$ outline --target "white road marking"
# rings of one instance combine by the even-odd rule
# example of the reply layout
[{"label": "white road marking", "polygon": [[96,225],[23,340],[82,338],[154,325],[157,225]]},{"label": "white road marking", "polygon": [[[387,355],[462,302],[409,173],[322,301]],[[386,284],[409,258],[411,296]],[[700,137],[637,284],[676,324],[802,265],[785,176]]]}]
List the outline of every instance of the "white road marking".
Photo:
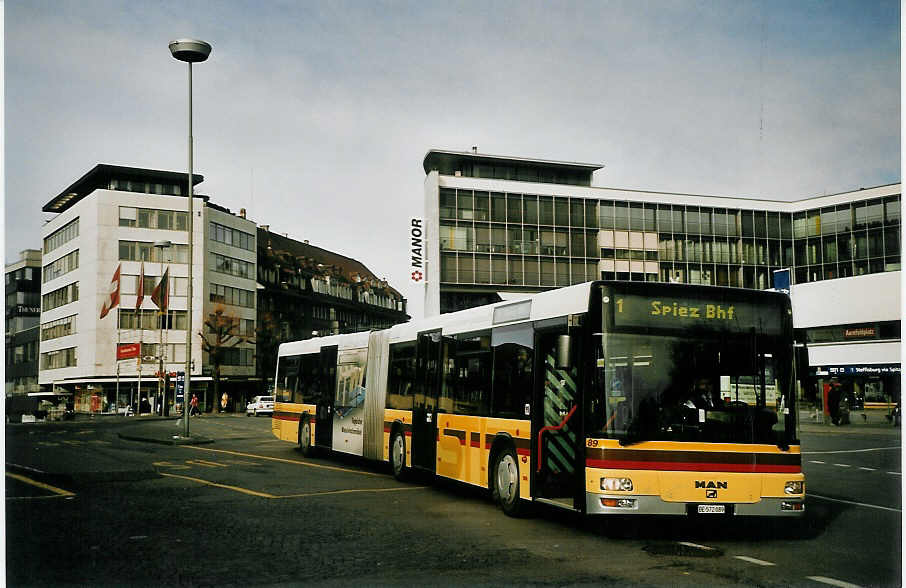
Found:
[{"label": "white road marking", "polygon": [[709,551],[714,549],[714,548],[707,546],[694,543],[690,542],[677,542],[681,545]]},{"label": "white road marking", "polygon": [[852,467],[848,464],[833,463],[835,464],[832,464],[838,467]]},{"label": "white road marking", "polygon": [[775,566],[775,563],[766,561],[746,556],[736,555],[734,558],[758,565],[765,566]]},{"label": "white road marking", "polygon": [[808,493],[807,496],[810,497],[828,501],[870,508],[894,512],[901,513],[901,509],[894,508],[877,505],[858,502],[832,498],[814,494]]},{"label": "white road marking", "polygon": [[890,450],[900,450],[902,447],[897,446],[893,447],[882,447],[861,449],[849,450],[821,451],[806,451],[800,453],[803,455],[835,454],[850,453],[855,453]]},{"label": "white road marking", "polygon": [[810,463],[820,464],[824,464],[826,462],[822,461],[816,460],[811,460]]},{"label": "white road marking", "polygon": [[807,578],[814,581],[830,585],[836,586],[840,588],[862,588],[858,585],[854,584],[835,579],[822,576],[808,576]]},{"label": "white road marking", "polygon": [[898,472],[888,471],[887,474],[896,475],[902,475],[901,472]]},{"label": "white road marking", "polygon": [[868,471],[876,471],[876,469],[875,468],[863,467],[858,468],[861,470]]}]

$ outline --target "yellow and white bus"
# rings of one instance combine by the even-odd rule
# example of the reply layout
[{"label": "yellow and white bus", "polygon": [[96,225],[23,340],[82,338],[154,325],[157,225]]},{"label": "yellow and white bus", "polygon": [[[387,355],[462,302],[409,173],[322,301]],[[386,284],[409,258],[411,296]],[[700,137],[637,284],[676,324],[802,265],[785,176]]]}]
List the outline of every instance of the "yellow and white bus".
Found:
[{"label": "yellow and white bus", "polygon": [[791,306],[785,293],[658,283],[590,282],[504,302],[401,324],[385,330],[323,337],[280,345],[272,426],[275,437],[298,444],[305,456],[318,447],[386,462],[400,480],[413,469],[489,489],[506,514],[516,515],[533,501],[591,514],[728,515],[794,516],[803,514],[805,491],[798,437]]}]

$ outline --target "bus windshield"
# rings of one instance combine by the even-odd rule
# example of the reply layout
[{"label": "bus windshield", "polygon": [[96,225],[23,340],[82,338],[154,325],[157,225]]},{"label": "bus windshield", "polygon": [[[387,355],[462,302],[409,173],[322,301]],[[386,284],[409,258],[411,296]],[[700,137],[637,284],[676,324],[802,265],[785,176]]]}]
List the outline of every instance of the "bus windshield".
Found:
[{"label": "bus windshield", "polygon": [[609,333],[595,335],[595,376],[588,404],[588,436],[620,439],[623,444],[652,440],[740,443],[768,443],[786,446],[795,437],[795,422],[791,415],[793,408],[791,362],[792,348],[779,337],[741,333],[722,333],[694,330],[687,334]]}]

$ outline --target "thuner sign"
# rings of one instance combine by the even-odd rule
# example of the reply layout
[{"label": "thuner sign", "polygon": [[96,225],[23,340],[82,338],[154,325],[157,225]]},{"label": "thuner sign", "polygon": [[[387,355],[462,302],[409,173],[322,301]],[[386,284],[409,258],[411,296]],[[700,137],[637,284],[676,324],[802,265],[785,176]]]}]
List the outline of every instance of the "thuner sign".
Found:
[{"label": "thuner sign", "polygon": [[420,218],[412,218],[410,224],[410,282],[417,284],[424,283],[426,278],[426,270],[424,260],[424,237],[423,220]]}]

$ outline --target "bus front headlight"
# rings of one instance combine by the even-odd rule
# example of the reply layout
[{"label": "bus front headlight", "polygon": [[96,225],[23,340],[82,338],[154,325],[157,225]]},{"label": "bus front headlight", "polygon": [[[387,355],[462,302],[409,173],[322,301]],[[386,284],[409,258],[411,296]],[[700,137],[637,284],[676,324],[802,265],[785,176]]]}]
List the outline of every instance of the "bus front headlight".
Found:
[{"label": "bus front headlight", "polygon": [[610,478],[606,477],[600,479],[600,486],[602,490],[609,491],[633,491],[633,484],[631,478]]},{"label": "bus front headlight", "polygon": [[785,483],[784,492],[787,494],[802,494],[804,486],[803,481],[788,481]]}]

